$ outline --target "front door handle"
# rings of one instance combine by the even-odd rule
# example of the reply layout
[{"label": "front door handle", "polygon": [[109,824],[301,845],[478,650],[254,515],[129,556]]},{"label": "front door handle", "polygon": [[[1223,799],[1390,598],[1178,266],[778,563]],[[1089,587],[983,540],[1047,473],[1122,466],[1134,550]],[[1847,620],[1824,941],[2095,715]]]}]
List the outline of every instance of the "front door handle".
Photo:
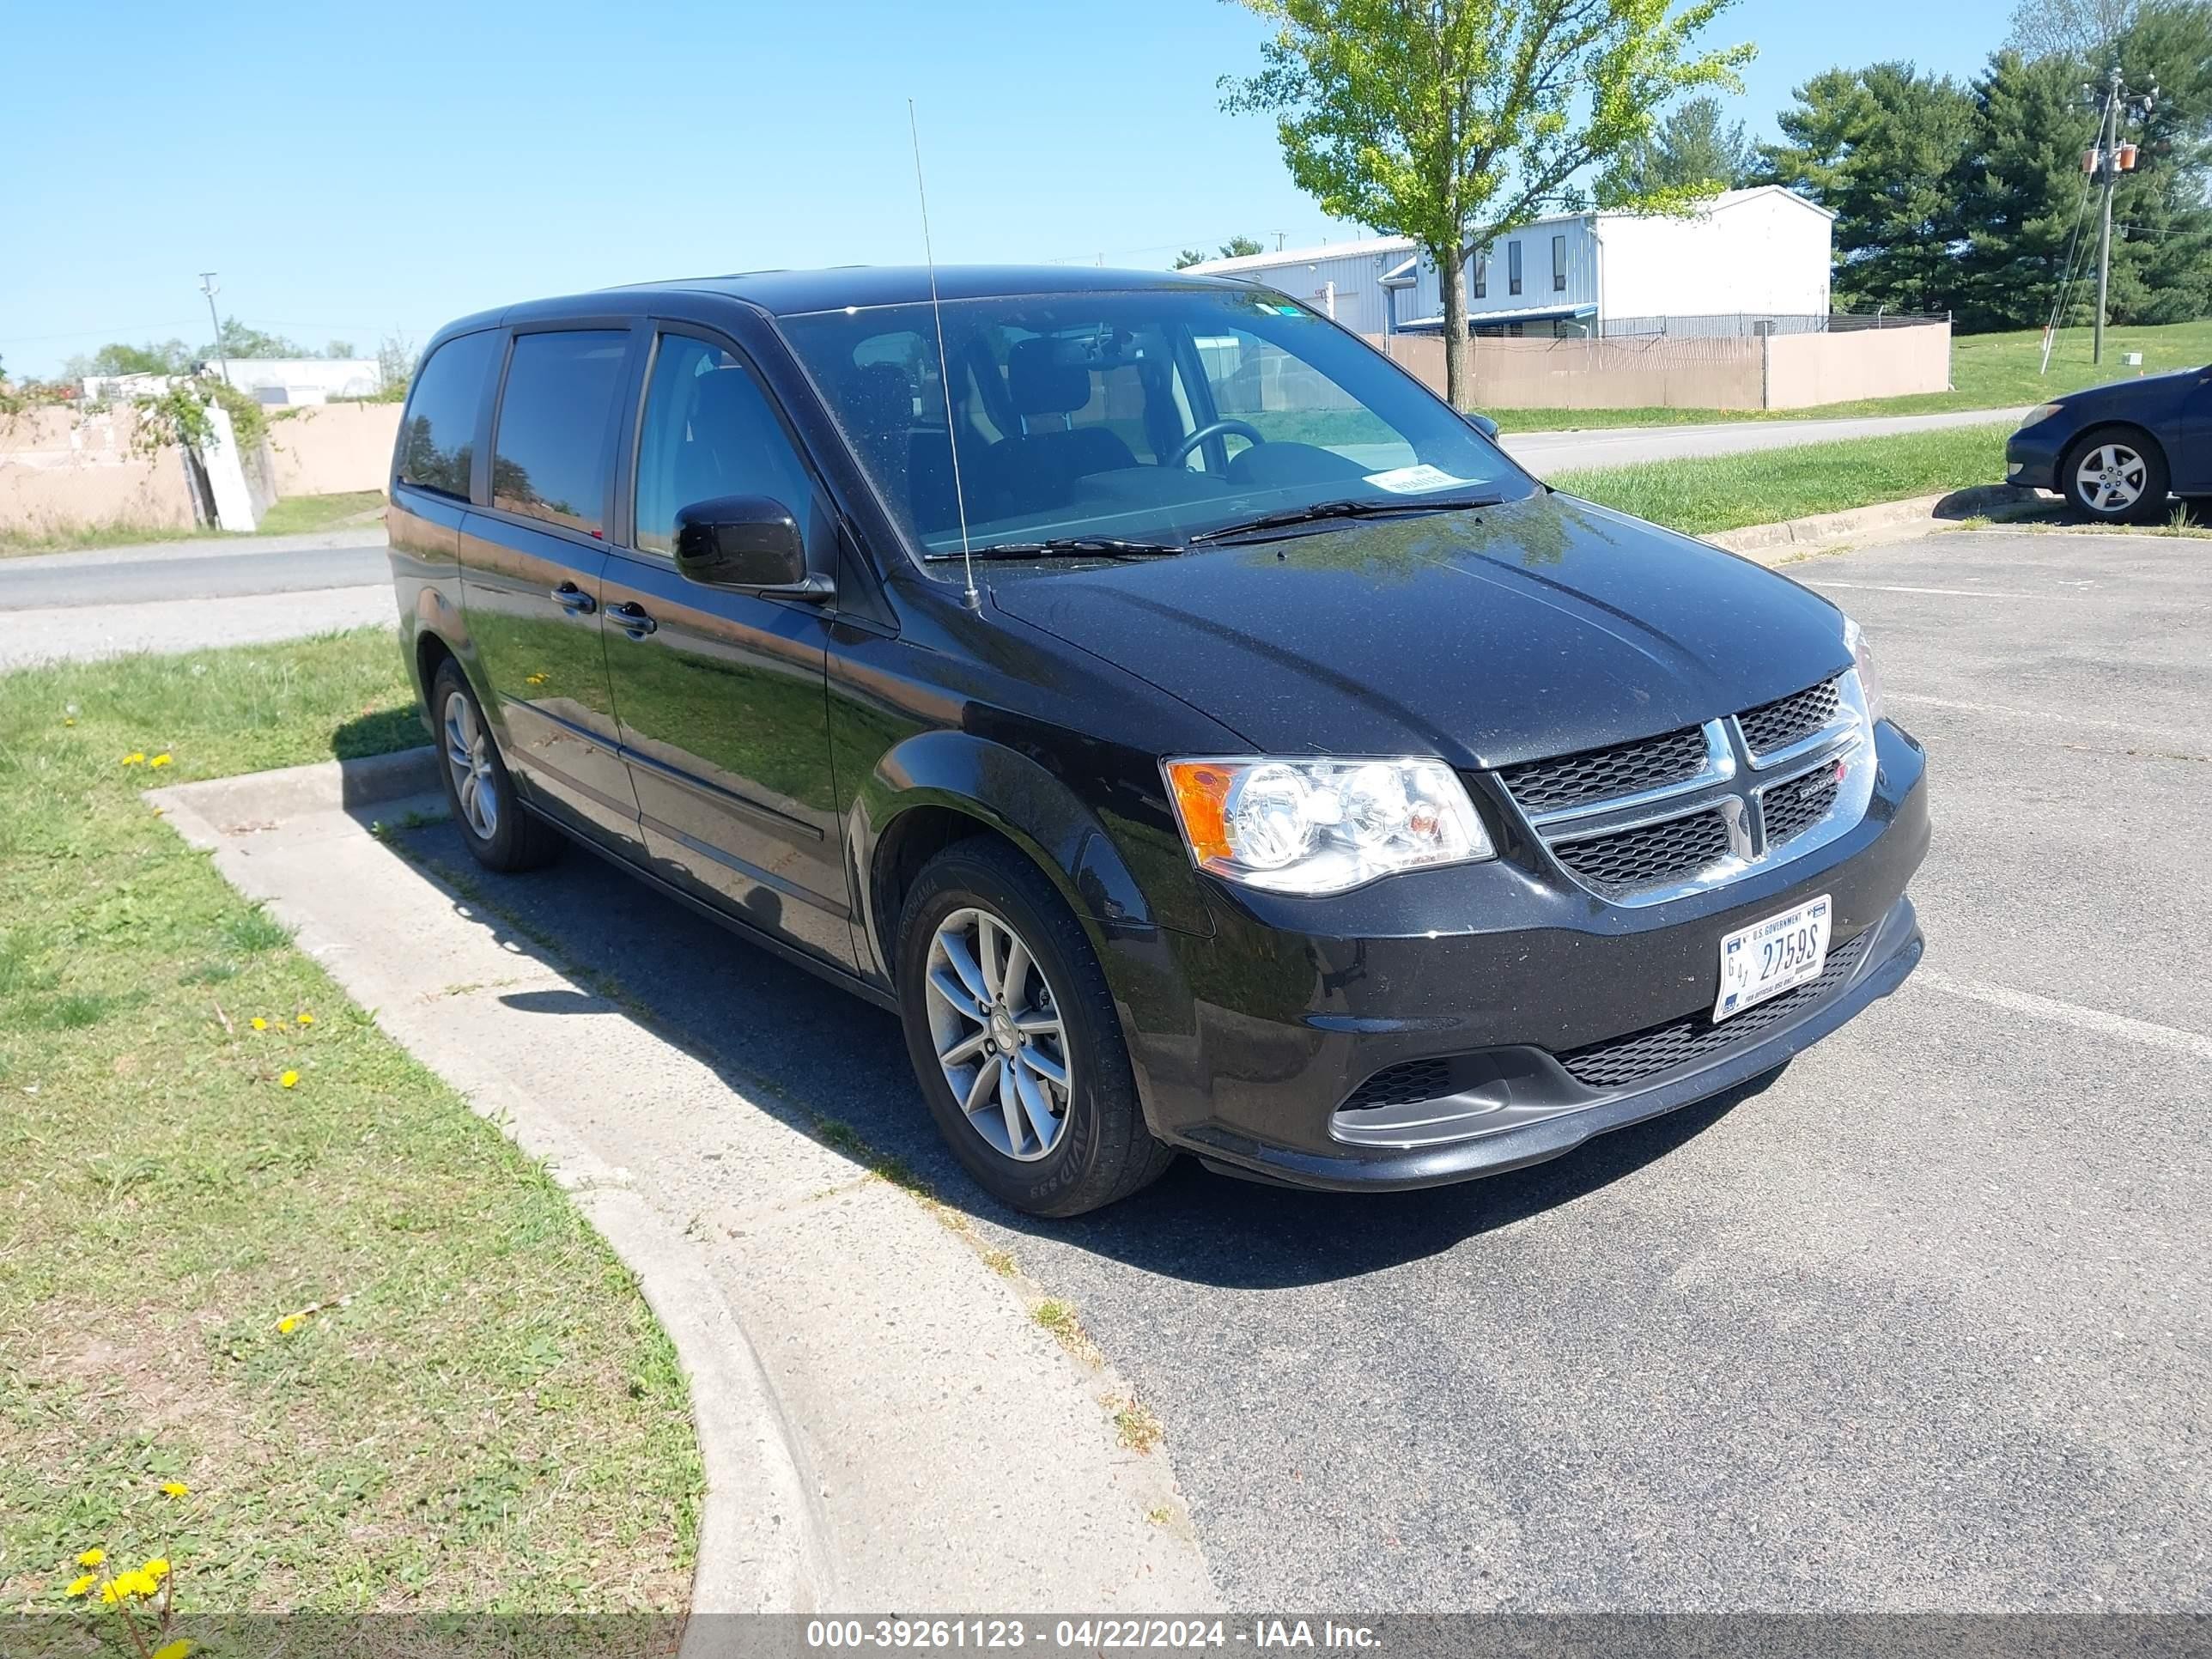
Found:
[{"label": "front door handle", "polygon": [[573,582],[564,582],[551,591],[551,598],[572,615],[590,615],[597,609],[597,601],[591,594],[582,590]]},{"label": "front door handle", "polygon": [[623,602],[609,607],[606,613],[608,618],[626,631],[632,640],[641,640],[657,630],[658,623],[635,602]]}]

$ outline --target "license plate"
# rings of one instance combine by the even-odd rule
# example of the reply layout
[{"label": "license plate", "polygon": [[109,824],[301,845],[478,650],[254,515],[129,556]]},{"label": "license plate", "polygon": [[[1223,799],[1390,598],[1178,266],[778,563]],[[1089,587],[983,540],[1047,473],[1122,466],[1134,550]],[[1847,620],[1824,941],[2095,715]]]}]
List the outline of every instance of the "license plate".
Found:
[{"label": "license plate", "polygon": [[1830,935],[1832,907],[1830,896],[1824,895],[1725,936],[1720,943],[1720,986],[1712,1016],[1716,1023],[1817,977],[1822,971]]}]

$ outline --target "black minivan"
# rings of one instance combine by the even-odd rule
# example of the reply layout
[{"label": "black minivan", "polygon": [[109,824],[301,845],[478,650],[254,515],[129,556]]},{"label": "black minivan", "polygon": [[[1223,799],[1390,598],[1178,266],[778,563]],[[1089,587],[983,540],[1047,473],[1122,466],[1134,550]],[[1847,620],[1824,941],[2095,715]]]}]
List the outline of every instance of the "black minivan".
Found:
[{"label": "black minivan", "polygon": [[440,332],[416,374],[396,447],[388,522],[405,652],[444,756],[456,822],[485,866],[516,871],[576,839],[757,942],[899,1013],[927,1103],[967,1170],[1007,1205],[1067,1217],[1135,1192],[1182,1150],[1246,1177],[1347,1190],[1428,1186],[1522,1166],[1765,1073],[1902,982],[1923,950],[1906,886],[1929,842],[1921,746],[1885,715],[1868,647],[1850,618],[1804,587],[1704,544],[1546,488],[1417,380],[1329,319],[1279,292],[1216,279],[1061,268],[784,271],[628,288],[480,313]]}]

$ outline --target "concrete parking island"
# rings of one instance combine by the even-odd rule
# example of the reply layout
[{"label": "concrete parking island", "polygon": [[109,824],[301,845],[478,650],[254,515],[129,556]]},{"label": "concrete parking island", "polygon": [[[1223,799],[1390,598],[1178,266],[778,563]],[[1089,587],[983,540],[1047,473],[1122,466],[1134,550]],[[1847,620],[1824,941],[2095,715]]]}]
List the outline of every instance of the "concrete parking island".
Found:
[{"label": "concrete parking island", "polygon": [[180,787],[149,796],[240,891],[266,905],[382,1027],[550,1167],[640,1279],[690,1374],[708,1483],[693,1611],[1199,1611],[1218,1604],[1164,1449],[1128,1426],[1151,1420],[1104,1364],[1035,1316],[1005,1255],[987,1259],[921,1200],[870,1171],[862,1152],[775,1087],[682,1046],[462,891],[392,851],[379,831],[445,816],[431,750]]}]

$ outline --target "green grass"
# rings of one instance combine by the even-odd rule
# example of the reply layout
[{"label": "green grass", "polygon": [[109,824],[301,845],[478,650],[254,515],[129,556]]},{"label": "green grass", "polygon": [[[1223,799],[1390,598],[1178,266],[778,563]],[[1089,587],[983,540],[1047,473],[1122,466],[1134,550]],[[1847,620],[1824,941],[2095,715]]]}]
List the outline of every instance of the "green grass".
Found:
[{"label": "green grass", "polygon": [[297,534],[328,529],[349,519],[382,509],[386,494],[380,489],[369,490],[288,497],[276,501],[264,516],[256,533],[261,535]]},{"label": "green grass", "polygon": [[[173,1561],[185,1635],[196,1610],[676,1612],[686,1603],[702,1481],[685,1389],[672,1349],[628,1274],[544,1172],[378,1030],[270,917],[245,902],[139,799],[143,786],[395,749],[422,739],[389,633],[368,630],[294,644],[26,670],[0,677],[0,1609],[58,1612],[77,1552],[100,1544],[116,1566],[162,1553]],[[586,1646],[640,1643],[652,1620],[604,1626]],[[279,1319],[322,1304],[287,1334]]]},{"label": "green grass", "polygon": [[[2201,366],[2212,362],[2212,319],[2170,325],[2107,328],[2104,363],[2092,364],[2090,330],[2069,329],[2059,336],[2047,376],[2039,374],[2042,339],[2039,330],[1954,337],[1951,391],[1773,411],[1650,408],[1613,410],[1485,409],[1508,433],[1651,425],[1696,424],[1747,420],[1796,420],[2011,408],[2033,404],[2067,392],[2136,375]],[[2141,371],[2121,365],[2127,351],[2142,351],[2145,361]]]},{"label": "green grass", "polygon": [[386,499],[382,489],[283,498],[273,505],[251,537],[201,526],[157,526],[120,521],[34,534],[0,530],[0,558],[36,554],[96,550],[146,544],[200,540],[235,543],[259,537],[303,533],[332,528],[349,520],[381,507]]},{"label": "green grass", "polygon": [[1695,536],[2002,481],[2006,425],[1984,425],[1612,468],[1571,471],[1553,475],[1547,482],[1559,488]]}]

